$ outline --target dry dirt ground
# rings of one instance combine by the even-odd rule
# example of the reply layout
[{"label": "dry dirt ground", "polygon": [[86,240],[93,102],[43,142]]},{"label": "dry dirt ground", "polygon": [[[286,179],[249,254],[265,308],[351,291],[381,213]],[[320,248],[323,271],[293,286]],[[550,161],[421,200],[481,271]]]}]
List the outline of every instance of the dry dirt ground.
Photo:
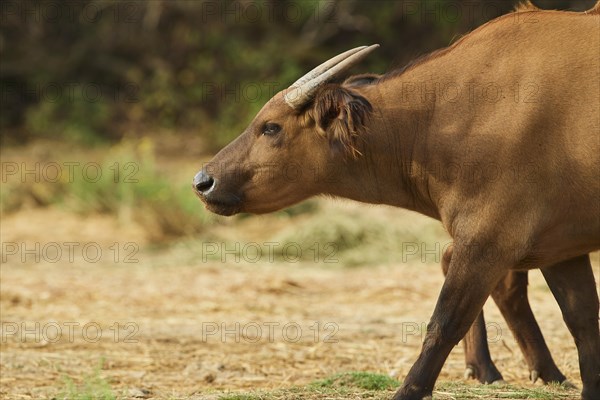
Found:
[{"label": "dry dirt ground", "polygon": [[[443,279],[438,264],[416,262],[353,268],[318,263],[251,262],[236,262],[235,257],[204,262],[198,252],[189,249],[201,244],[193,241],[165,248],[149,248],[144,241],[144,233],[134,227],[125,227],[109,217],[82,218],[56,210],[29,210],[5,217],[2,222],[2,242],[31,246],[58,243],[64,252],[57,262],[51,262],[56,256],[48,246],[39,262],[30,253],[22,263],[23,247],[15,256],[12,249],[3,248],[0,297],[2,327],[0,397],[9,399],[50,398],[61,393],[70,378],[76,385],[90,378],[97,368],[117,394],[155,398],[204,398],[212,393],[262,388],[271,389],[300,385],[344,371],[369,371],[404,377],[419,352],[423,327],[431,313]],[[530,300],[557,364],[573,383],[580,386],[576,350],[556,304],[538,271],[530,273]],[[515,342],[494,305],[489,301],[485,308],[493,358],[507,381],[529,387],[527,368]],[[457,345],[443,368],[440,381],[464,381],[463,348]],[[96,263],[94,254],[82,255],[82,245],[94,242],[104,254]],[[267,226],[268,219],[242,221],[249,231]],[[78,242],[71,260],[67,252],[70,241]],[[594,254],[594,267],[598,274],[598,253]],[[140,249],[125,247],[131,242]]]}]

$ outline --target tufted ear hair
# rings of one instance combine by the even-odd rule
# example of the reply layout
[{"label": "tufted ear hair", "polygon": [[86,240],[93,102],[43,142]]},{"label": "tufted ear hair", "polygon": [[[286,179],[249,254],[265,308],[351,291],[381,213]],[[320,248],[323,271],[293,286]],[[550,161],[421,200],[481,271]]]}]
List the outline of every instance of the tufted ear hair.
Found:
[{"label": "tufted ear hair", "polygon": [[312,111],[318,133],[327,137],[332,149],[353,158],[358,158],[361,154],[357,147],[358,141],[363,138],[367,131],[366,124],[372,110],[372,107],[368,100],[353,91],[338,84],[325,85],[316,95]]}]

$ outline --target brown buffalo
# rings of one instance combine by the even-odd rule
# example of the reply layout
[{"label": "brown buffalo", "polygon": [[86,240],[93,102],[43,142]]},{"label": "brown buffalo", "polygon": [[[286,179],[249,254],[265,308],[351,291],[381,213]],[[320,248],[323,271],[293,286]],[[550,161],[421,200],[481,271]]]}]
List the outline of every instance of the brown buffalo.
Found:
[{"label": "brown buffalo", "polygon": [[278,210],[315,195],[339,196],[371,204],[385,204],[410,209],[440,220],[453,239],[453,247],[444,256],[445,279],[420,354],[394,399],[420,399],[431,394],[437,377],[451,349],[463,338],[481,312],[485,300],[492,294],[518,341],[532,370],[545,380],[565,380],[551,360],[526,299],[526,270],[540,268],[563,313],[563,317],[577,345],[584,399],[600,399],[600,338],[598,322],[599,303],[588,253],[600,249],[600,5],[586,13],[543,11],[528,6],[487,23],[446,48],[383,76],[359,75],[338,83],[330,83],[378,46],[355,48],[328,61],[270,99],[239,138],[216,155],[194,178],[194,188],[209,210],[226,216],[240,212],[263,213]]}]

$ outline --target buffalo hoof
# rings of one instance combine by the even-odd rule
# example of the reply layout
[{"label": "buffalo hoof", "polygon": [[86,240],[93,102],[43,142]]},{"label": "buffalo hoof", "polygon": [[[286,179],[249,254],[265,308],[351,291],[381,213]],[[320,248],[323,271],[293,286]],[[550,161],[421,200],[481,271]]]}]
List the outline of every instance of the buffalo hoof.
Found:
[{"label": "buffalo hoof", "polygon": [[564,380],[564,381],[560,383],[560,387],[561,386],[567,389],[578,389],[578,386],[577,386],[568,380]]},{"label": "buffalo hoof", "polygon": [[545,384],[552,383],[556,383],[561,384],[566,381],[566,378],[558,369],[554,368],[546,369],[543,368],[539,369],[531,369],[529,376],[531,383],[536,383],[540,378]]},{"label": "buffalo hoof", "polygon": [[475,372],[473,368],[469,367],[468,366],[465,370],[464,377],[466,379],[476,379],[475,374]]},{"label": "buffalo hoof", "polygon": [[536,382],[539,378],[539,372],[537,370],[533,370],[531,371],[530,372],[530,379],[532,383],[536,383]]},{"label": "buffalo hoof", "polygon": [[409,386],[407,387],[403,387],[398,390],[394,395],[393,400],[432,400],[432,393],[422,394],[427,392],[415,386]]},{"label": "buffalo hoof", "polygon": [[465,379],[475,379],[484,384],[489,384],[497,382],[504,382],[503,377],[493,364],[487,365],[482,368],[478,368],[477,366],[469,364],[466,368],[464,375]]}]

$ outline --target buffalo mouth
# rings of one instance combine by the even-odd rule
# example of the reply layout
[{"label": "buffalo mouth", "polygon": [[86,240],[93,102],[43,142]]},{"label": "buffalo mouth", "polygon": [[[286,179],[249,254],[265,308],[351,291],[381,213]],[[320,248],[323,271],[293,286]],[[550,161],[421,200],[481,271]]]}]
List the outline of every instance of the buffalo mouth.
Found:
[{"label": "buffalo mouth", "polygon": [[196,194],[203,202],[208,210],[216,214],[224,216],[230,216],[240,212],[242,202],[240,197],[232,194],[223,195],[219,195],[211,193],[205,195],[194,190]]}]

